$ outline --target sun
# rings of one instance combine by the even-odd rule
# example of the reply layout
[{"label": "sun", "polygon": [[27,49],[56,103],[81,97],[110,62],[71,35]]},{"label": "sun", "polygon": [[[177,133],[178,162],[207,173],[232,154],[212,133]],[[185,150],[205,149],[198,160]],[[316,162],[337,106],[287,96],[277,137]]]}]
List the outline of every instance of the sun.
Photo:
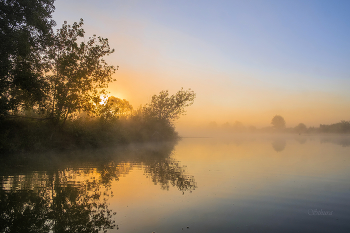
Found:
[{"label": "sun", "polygon": [[99,104],[104,105],[106,104],[108,99],[110,95],[108,95],[102,94],[101,96],[100,94],[100,98],[101,102],[100,100]]},{"label": "sun", "polygon": [[109,97],[113,96],[120,99],[126,99],[123,97],[125,96],[119,93],[115,93],[115,94],[110,93],[108,94],[101,94],[100,97],[101,102],[100,100],[99,104],[104,105],[106,104]]}]

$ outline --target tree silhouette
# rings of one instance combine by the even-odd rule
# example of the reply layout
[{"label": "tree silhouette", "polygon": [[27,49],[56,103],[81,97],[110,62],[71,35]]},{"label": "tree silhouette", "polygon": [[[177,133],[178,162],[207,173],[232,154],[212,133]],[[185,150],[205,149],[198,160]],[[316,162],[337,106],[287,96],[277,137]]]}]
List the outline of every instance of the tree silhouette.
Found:
[{"label": "tree silhouette", "polygon": [[307,131],[307,128],[305,124],[301,123],[299,124],[294,128],[297,133],[303,133]]},{"label": "tree silhouette", "polygon": [[42,74],[45,68],[44,54],[47,47],[51,42],[52,28],[56,23],[51,19],[51,15],[55,8],[53,4],[55,0],[2,0],[0,3],[0,64],[0,116],[4,116],[21,108],[25,108],[40,100],[44,95],[41,88],[43,87],[43,78]]},{"label": "tree silhouette", "polygon": [[177,119],[185,113],[185,108],[193,104],[196,95],[191,89],[187,90],[183,90],[183,88],[175,94],[170,96],[168,90],[159,92],[159,95],[153,95],[152,98],[151,103],[147,104],[143,109],[143,112],[146,117],[154,118],[156,119],[169,121],[173,121]]},{"label": "tree silhouette", "polygon": [[286,123],[283,117],[279,115],[275,115],[272,120],[271,123],[275,129],[276,129],[280,130],[285,128],[286,124]]},{"label": "tree silhouette", "polygon": [[85,43],[84,38],[83,20],[81,19],[79,23],[75,23],[71,26],[66,21],[53,37],[54,44],[48,48],[48,56],[52,65],[46,78],[46,99],[39,103],[39,107],[45,114],[54,118],[56,124],[64,125],[66,119],[81,111],[83,111],[90,115],[99,115],[99,108],[100,97],[106,94],[106,89],[109,83],[113,81],[111,75],[115,72],[115,68],[107,64],[103,58],[115,51],[109,47],[108,39],[95,36],[90,37]]}]

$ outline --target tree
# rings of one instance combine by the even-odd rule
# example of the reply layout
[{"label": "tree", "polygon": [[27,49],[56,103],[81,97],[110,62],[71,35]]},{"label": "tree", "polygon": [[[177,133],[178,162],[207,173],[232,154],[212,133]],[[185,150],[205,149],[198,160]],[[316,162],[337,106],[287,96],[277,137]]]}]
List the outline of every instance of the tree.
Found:
[{"label": "tree", "polygon": [[98,111],[101,118],[110,120],[111,119],[117,119],[120,117],[127,118],[125,117],[131,116],[133,109],[132,105],[127,100],[118,98],[113,96],[108,97],[108,99],[103,101],[104,102],[98,105],[99,110]]},{"label": "tree", "polygon": [[0,116],[4,116],[21,108],[26,108],[42,98],[43,94],[43,81],[42,73],[45,67],[45,63],[43,59],[43,54],[46,48],[51,42],[52,27],[56,24],[51,18],[51,14],[54,10],[54,0],[2,0],[0,3],[0,67]]},{"label": "tree", "polygon": [[286,128],[285,127],[286,123],[283,117],[279,115],[275,115],[277,116],[274,116],[271,122],[271,123],[275,129],[279,129],[278,130]]},{"label": "tree", "polygon": [[305,124],[301,123],[300,123],[294,128],[297,133],[302,133],[307,131],[307,128]]},{"label": "tree", "polygon": [[63,126],[67,118],[72,117],[83,110],[89,115],[98,115],[99,107],[100,97],[107,94],[106,89],[109,83],[113,81],[112,75],[115,71],[114,67],[107,64],[103,57],[114,52],[110,47],[107,39],[94,35],[85,42],[83,24],[82,18],[79,23],[74,23],[71,27],[66,21],[53,37],[54,44],[48,50],[48,54],[51,64],[49,72],[46,77],[46,99],[39,104],[39,109],[55,120],[55,123]]},{"label": "tree", "polygon": [[131,104],[126,99],[122,99],[112,96],[111,95],[108,99],[107,104],[110,106],[111,110],[115,111],[117,115],[123,116],[130,115],[132,112],[133,108]]},{"label": "tree", "polygon": [[143,112],[145,116],[161,120],[173,121],[177,119],[182,115],[184,115],[185,111],[185,107],[187,107],[193,104],[196,95],[191,89],[187,90],[183,90],[183,88],[175,94],[170,96],[168,90],[159,92],[159,95],[153,95],[152,98],[151,103],[147,104],[143,109]]}]

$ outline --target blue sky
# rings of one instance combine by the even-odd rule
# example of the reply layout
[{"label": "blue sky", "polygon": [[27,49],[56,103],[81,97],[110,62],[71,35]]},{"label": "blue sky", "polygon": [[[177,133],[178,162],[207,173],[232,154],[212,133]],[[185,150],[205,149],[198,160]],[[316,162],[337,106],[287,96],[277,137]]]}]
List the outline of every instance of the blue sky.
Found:
[{"label": "blue sky", "polygon": [[111,94],[128,99],[135,106],[146,103],[152,95],[164,89],[174,92],[181,87],[194,89],[197,94],[196,102],[188,111],[188,116],[184,117],[181,122],[188,123],[194,120],[201,122],[216,121],[220,123],[239,121],[258,126],[268,125],[275,114],[285,115],[288,127],[301,122],[311,125],[349,120],[350,110],[346,110],[350,101],[348,92],[350,73],[350,1],[286,1],[188,1],[76,1],[56,0],[54,18],[59,26],[65,20],[72,22],[83,18],[87,35],[95,34],[109,38],[111,46],[117,50],[109,59],[110,63],[121,66],[116,75],[117,83],[111,85]]}]

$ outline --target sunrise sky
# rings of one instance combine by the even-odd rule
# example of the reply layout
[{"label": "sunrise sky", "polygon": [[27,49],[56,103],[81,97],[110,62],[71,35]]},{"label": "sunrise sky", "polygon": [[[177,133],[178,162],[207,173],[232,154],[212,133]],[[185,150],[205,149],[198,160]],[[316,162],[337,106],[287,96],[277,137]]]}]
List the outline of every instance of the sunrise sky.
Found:
[{"label": "sunrise sky", "polygon": [[199,1],[185,0],[167,1],[145,0],[140,1],[126,0],[121,1],[113,0],[56,0],[53,17],[59,28],[65,19],[70,24],[83,18],[87,37],[93,34],[108,38],[115,53],[107,59],[109,63],[120,67],[114,77],[118,80],[110,86],[111,95],[129,100],[134,107],[147,103],[153,95],[167,89],[173,94],[182,87],[193,90],[198,94],[194,104],[189,108],[186,116],[179,120],[178,125],[208,124],[211,120],[220,123],[240,121],[247,126],[252,125],[259,127],[269,126],[273,116],[278,114],[284,117],[288,127],[293,127],[302,122],[309,126],[334,123],[344,120],[350,120],[350,16],[350,1],[317,1],[279,0]]}]

